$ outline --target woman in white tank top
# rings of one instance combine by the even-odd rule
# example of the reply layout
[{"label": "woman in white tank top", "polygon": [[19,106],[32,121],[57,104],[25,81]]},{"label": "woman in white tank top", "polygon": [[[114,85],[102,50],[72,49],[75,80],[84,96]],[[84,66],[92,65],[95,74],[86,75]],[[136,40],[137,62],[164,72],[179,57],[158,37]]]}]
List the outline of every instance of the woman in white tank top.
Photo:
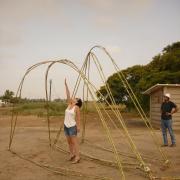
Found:
[{"label": "woman in white tank top", "polygon": [[65,86],[67,98],[68,106],[66,110],[65,109],[64,127],[64,132],[67,139],[68,144],[69,146],[70,156],[69,160],[72,161],[73,164],[77,163],[80,161],[79,148],[79,144],[77,136],[77,133],[80,132],[80,109],[82,105],[82,103],[81,99],[77,98],[73,99],[70,98],[70,94],[67,83],[65,78]]}]

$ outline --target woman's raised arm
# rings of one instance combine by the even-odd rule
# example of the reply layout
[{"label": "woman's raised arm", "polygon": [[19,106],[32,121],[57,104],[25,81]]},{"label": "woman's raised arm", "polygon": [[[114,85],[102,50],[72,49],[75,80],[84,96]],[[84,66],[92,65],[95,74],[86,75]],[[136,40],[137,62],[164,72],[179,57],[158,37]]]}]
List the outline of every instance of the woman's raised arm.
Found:
[{"label": "woman's raised arm", "polygon": [[67,102],[70,103],[70,92],[66,81],[66,77],[65,79],[65,86],[67,99]]}]

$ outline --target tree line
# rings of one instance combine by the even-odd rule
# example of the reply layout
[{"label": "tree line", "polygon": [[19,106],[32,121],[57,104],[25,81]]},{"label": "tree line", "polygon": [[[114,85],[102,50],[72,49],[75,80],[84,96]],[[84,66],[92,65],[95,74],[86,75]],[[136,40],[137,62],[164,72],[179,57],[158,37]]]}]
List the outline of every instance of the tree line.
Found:
[{"label": "tree line", "polygon": [[[23,98],[15,97],[15,95],[13,91],[7,89],[1,97],[0,95],[0,100],[2,100],[2,102],[6,105],[16,103],[24,103],[39,102],[43,102],[47,101],[43,98],[34,99],[32,98]],[[63,102],[66,100],[59,98],[51,100],[54,102]]]},{"label": "tree line", "polygon": [[[126,78],[128,82],[132,88],[140,103],[145,110],[149,110],[149,98],[147,95],[143,95],[142,92],[143,92],[152,86],[158,83],[161,84],[179,84],[180,82],[180,42],[176,42],[172,44],[165,47],[162,51],[162,52],[157,55],[153,57],[151,62],[145,65],[136,65],[123,70],[122,71]],[[108,78],[106,83],[108,84],[112,92],[114,98],[117,104],[125,104],[126,106],[129,110],[133,108],[133,104],[130,99],[122,83],[119,79],[117,73],[115,73]],[[106,98],[106,100],[110,102],[110,98],[108,96],[105,86],[101,86],[103,87],[100,87],[100,91]],[[100,97],[98,93],[96,94]]]},{"label": "tree line", "polygon": [[[122,71],[128,82],[132,88],[140,103],[145,110],[149,110],[149,96],[141,94],[146,90],[157,83],[162,84],[180,84],[180,42],[176,42],[172,44],[165,47],[162,52],[152,58],[152,61],[146,65],[136,65],[123,70]],[[129,111],[134,107],[132,102],[122,83],[118,77],[117,72],[108,78],[106,83],[108,84],[111,90],[116,103],[119,104],[125,104]],[[0,98],[5,104],[11,103],[38,102],[44,102],[46,99],[36,99],[18,98],[14,97],[14,91],[6,90],[4,94]],[[103,94],[106,100],[110,102],[110,98],[104,86],[102,86],[99,91]],[[61,99],[56,99],[52,101],[60,102],[64,100]],[[99,97],[99,101],[104,101],[100,97],[98,92],[97,95]]]}]

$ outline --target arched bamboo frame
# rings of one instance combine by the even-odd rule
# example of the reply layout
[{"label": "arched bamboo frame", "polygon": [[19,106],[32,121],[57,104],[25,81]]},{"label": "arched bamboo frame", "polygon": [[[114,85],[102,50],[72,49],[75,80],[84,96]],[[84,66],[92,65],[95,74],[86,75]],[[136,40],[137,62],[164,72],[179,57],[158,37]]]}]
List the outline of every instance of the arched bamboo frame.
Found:
[{"label": "arched bamboo frame", "polygon": [[[23,84],[27,75],[33,70],[41,65],[48,64],[45,76],[45,93],[47,108],[47,117],[48,127],[49,141],[49,145],[52,146],[51,137],[50,123],[49,112],[49,105],[48,82],[48,74],[52,66],[56,64],[64,64],[68,66],[73,70],[78,73],[78,77],[72,95],[74,97],[78,90],[81,79],[84,83],[83,88],[83,100],[86,93],[86,101],[88,101],[88,95],[94,100],[94,105],[98,113],[100,119],[103,126],[106,131],[106,134],[110,143],[112,147],[119,170],[120,175],[122,179],[125,179],[122,162],[118,154],[118,151],[116,147],[112,137],[101,109],[103,109],[105,113],[114,127],[118,129],[116,125],[109,115],[104,109],[99,107],[100,105],[95,102],[96,98],[96,92],[98,92],[103,99],[103,95],[99,91],[92,83],[90,80],[89,70],[91,61],[93,61],[98,71],[102,81],[105,85],[106,90],[111,101],[111,104],[105,100],[107,104],[108,104],[118,120],[125,134],[125,136],[128,140],[130,146],[138,161],[140,166],[150,179],[154,178],[151,171],[144,161],[144,160],[139,152],[137,147],[128,131],[128,130],[119,110],[113,109],[112,105],[116,104],[104,73],[103,68],[98,58],[94,52],[95,49],[99,49],[103,51],[107,56],[112,63],[117,74],[133,103],[150,133],[158,151],[159,151],[162,158],[165,164],[169,165],[170,163],[166,155],[162,150],[159,145],[160,144],[152,126],[138,100],[128,82],[125,76],[118,66],[115,61],[105,48],[101,46],[95,46],[90,49],[80,70],[72,61],[65,59],[61,59],[45,61],[35,64],[29,68],[28,68],[23,77],[20,83],[17,92],[15,96],[21,98]],[[18,113],[14,114],[14,110],[11,119],[11,125],[9,146],[9,150],[11,150],[11,147],[18,117]],[[83,143],[85,138],[85,134],[86,120],[85,113],[83,113],[83,124],[82,139]],[[56,144],[60,134],[61,128],[60,128],[57,134],[54,144]],[[85,105],[85,111],[87,110],[87,106]],[[84,91],[86,86],[86,92]]]}]

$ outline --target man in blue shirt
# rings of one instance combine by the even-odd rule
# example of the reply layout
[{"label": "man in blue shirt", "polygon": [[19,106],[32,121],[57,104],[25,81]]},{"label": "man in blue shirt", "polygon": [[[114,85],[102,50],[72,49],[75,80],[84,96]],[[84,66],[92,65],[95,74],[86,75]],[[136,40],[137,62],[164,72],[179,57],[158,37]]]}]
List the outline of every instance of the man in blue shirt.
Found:
[{"label": "man in blue shirt", "polygon": [[168,93],[167,92],[164,96],[164,100],[161,106],[161,126],[163,138],[164,144],[163,143],[162,147],[168,146],[167,132],[167,128],[168,129],[171,139],[171,143],[173,143],[169,146],[171,147],[175,147],[176,146],[176,142],[174,134],[172,127],[172,114],[176,112],[177,111],[177,107],[176,104],[170,101],[170,94]]}]

